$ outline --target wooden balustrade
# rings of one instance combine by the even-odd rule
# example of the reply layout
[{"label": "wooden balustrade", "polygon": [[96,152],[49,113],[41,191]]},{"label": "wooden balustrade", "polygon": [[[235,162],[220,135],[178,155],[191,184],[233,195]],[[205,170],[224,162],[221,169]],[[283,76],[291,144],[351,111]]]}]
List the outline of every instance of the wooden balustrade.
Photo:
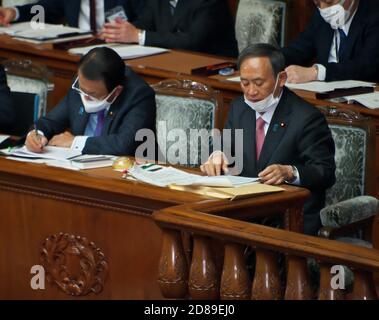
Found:
[{"label": "wooden balustrade", "polygon": [[[162,250],[162,257],[172,256],[169,266],[165,257],[161,259],[160,274],[160,283],[162,292],[165,297],[172,298],[174,289],[168,290],[167,284],[177,283],[180,277],[181,289],[176,291],[176,298],[184,298],[187,291],[184,286],[188,281],[182,277],[185,275],[183,263],[185,255],[179,249],[180,231],[191,232],[193,236],[193,252],[188,282],[189,297],[193,299],[276,299],[301,300],[317,298],[321,300],[354,299],[377,299],[372,273],[379,271],[379,250],[364,248],[336,241],[319,238],[288,231],[198,212],[184,206],[180,208],[170,208],[155,213],[154,218],[165,234]],[[352,293],[346,294],[339,286],[331,267],[345,265],[354,271],[354,283]],[[318,292],[313,292],[306,262],[311,257],[320,263],[320,275]],[[224,259],[222,272],[217,272],[215,258],[222,253],[211,250],[211,239],[225,243],[223,255]],[[255,274],[251,280],[244,253],[246,247],[255,248]],[[182,265],[182,272],[173,272],[174,265]],[[285,270],[285,276],[281,277],[280,270]],[[285,258],[278,261],[278,254]],[[174,261],[177,256],[179,262]],[[174,284],[171,288],[176,288]]]}]

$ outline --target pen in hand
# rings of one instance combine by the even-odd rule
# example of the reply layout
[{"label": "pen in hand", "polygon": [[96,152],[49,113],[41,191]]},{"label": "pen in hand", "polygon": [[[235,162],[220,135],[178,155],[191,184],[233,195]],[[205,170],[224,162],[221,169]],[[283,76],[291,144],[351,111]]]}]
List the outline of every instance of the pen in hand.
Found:
[{"label": "pen in hand", "polygon": [[43,148],[41,136],[38,132],[37,127],[38,126],[34,125],[34,132],[37,140],[40,146],[40,149],[43,150]]}]

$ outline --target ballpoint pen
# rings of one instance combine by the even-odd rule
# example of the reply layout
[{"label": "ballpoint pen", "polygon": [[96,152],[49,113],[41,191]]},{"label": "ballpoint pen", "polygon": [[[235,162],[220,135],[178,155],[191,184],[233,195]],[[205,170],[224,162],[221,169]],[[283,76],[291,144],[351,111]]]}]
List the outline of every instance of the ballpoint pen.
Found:
[{"label": "ballpoint pen", "polygon": [[36,125],[34,123],[34,132],[36,137],[40,143],[41,145],[41,149],[43,149],[43,147],[41,143],[41,137],[39,133],[38,132]]}]

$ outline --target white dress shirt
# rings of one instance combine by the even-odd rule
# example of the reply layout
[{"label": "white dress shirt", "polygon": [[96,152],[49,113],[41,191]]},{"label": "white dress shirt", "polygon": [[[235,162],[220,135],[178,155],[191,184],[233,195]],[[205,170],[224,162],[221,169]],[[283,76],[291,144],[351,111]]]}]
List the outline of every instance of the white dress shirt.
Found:
[{"label": "white dress shirt", "polygon": [[[81,5],[79,17],[79,21],[78,25],[80,29],[91,31],[90,18],[90,0],[81,0]],[[96,0],[96,18],[97,30],[101,30],[105,22],[105,15],[104,0]]]}]

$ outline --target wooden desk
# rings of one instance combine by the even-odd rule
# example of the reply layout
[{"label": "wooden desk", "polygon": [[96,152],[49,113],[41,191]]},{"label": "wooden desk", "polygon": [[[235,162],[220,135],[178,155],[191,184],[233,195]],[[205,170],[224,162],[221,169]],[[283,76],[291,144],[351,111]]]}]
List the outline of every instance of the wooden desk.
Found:
[{"label": "wooden desk", "polygon": [[[218,214],[233,218],[244,219],[249,217],[284,212],[287,228],[295,231],[301,229],[302,221],[302,203],[310,193],[306,190],[294,187],[287,187],[285,192],[232,202],[223,200],[211,200],[199,195],[165,189],[120,179],[121,174],[113,171],[109,168],[78,172],[71,171],[39,165],[17,162],[0,158],[0,299],[67,299],[74,298],[63,291],[77,294],[79,299],[162,299],[157,280],[162,234],[151,217],[154,211],[179,205],[199,205]],[[32,290],[30,284],[32,278],[31,267],[42,264],[46,266],[45,270],[55,279],[60,278],[61,289],[46,282],[46,290]],[[67,267],[67,279],[83,280],[82,286],[65,286],[63,271],[63,266]],[[94,284],[95,277],[99,277],[99,283]],[[88,293],[93,289],[99,294]],[[106,274],[96,270],[107,270]],[[67,238],[59,235],[68,234]],[[66,284],[74,284],[68,280]]]},{"label": "wooden desk", "polygon": [[[206,84],[211,86],[215,89],[221,91],[223,95],[224,105],[220,110],[220,118],[225,120],[228,113],[230,102],[241,94],[241,89],[239,83],[227,81],[227,77],[218,76],[206,77],[198,77],[190,75],[191,69],[197,67],[218,63],[225,61],[223,58],[194,53],[173,50],[169,53],[126,61],[126,64],[133,68],[134,71],[141,75],[150,83],[155,83],[168,78],[192,79]],[[49,109],[56,105],[64,96],[71,85],[73,78],[77,71],[77,65],[79,57],[60,50],[53,50],[45,46],[27,44],[27,43],[14,40],[8,36],[0,35],[0,60],[5,59],[29,59],[37,63],[46,65],[51,71],[53,75],[51,81],[55,83],[55,89],[49,96]],[[378,177],[378,196],[379,194],[379,110],[371,110],[367,108],[356,105],[337,104],[322,100],[315,99],[315,94],[302,91],[297,91],[298,94],[312,103],[318,105],[334,105],[354,110],[366,116],[372,117],[374,121],[376,129],[376,161],[377,165],[376,169]]]}]

